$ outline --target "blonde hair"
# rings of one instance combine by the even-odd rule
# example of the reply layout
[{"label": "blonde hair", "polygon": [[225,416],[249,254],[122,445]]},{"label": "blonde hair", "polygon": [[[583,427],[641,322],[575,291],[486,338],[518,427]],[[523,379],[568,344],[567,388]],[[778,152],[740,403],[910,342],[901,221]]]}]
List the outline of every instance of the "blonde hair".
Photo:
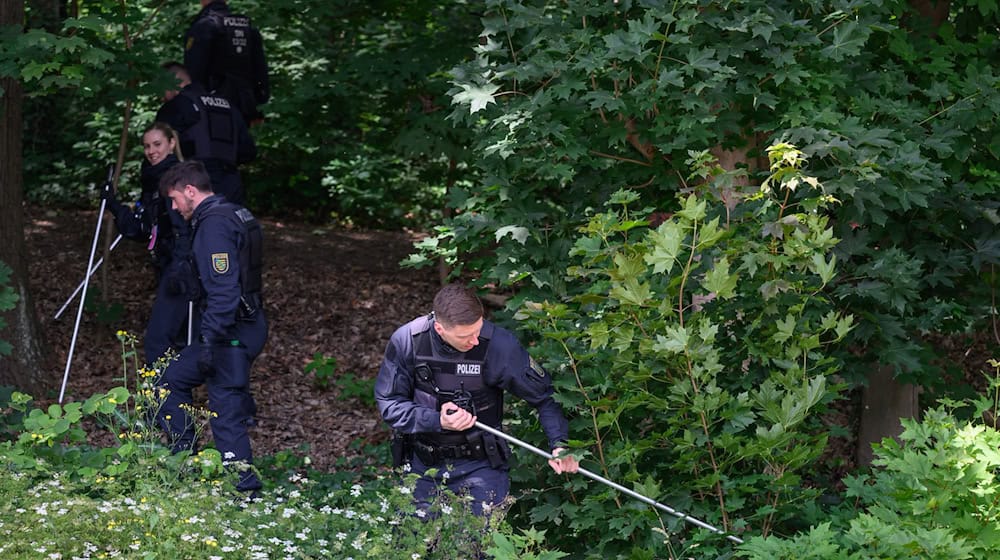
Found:
[{"label": "blonde hair", "polygon": [[147,127],[143,133],[143,137],[147,133],[154,130],[160,131],[168,140],[174,140],[174,147],[173,151],[179,162],[184,160],[180,147],[180,141],[178,133],[168,124],[160,121],[156,121]]}]

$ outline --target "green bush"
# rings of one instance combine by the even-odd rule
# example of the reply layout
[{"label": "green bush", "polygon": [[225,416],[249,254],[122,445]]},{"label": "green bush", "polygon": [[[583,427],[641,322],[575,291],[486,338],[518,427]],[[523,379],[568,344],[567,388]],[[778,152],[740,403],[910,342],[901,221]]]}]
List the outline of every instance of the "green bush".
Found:
[{"label": "green bush", "polygon": [[[836,260],[829,254],[836,242],[823,211],[834,202],[804,170],[805,156],[791,145],[771,146],[772,175],[761,189],[743,188],[738,204],[728,205],[715,194],[731,176],[721,171],[707,153],[691,153],[692,190],[677,201],[674,212],[652,216],[649,209],[637,208],[638,194],[624,190],[609,198],[606,211],[594,214],[573,245],[565,281],[570,296],[558,301],[522,301],[516,315],[524,331],[538,334],[532,354],[552,371],[560,402],[570,412],[572,444],[588,455],[587,468],[731,533],[757,534],[788,529],[821,492],[803,478],[814,474],[828,434],[817,417],[837,395],[838,344],[852,327],[852,317],[838,315],[822,290],[835,276]],[[587,542],[586,558],[710,557],[730,552],[730,542],[704,531],[690,531],[684,523],[578,478],[550,476],[541,483],[542,491],[514,507],[514,525],[539,527],[561,551]],[[520,486],[538,485],[535,465],[520,465],[513,474]],[[517,430],[530,438],[537,424],[524,415]]]},{"label": "green bush", "polygon": [[876,447],[875,472],[848,479],[846,496],[856,505],[847,511],[840,511],[829,521],[793,537],[753,537],[741,548],[740,557],[763,560],[800,559],[832,560],[853,559],[861,560],[918,558],[934,560],[987,559],[1000,556],[1000,482],[996,479],[1000,464],[1000,433],[993,427],[957,419],[951,406],[939,406],[925,412],[922,421],[905,419],[899,441],[888,438]]}]

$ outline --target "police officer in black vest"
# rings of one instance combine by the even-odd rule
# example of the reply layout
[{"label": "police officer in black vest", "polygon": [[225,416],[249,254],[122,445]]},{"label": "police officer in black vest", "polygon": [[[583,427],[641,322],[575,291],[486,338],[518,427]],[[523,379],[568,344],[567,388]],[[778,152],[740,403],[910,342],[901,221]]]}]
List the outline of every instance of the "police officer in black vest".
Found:
[{"label": "police officer in black vest", "polygon": [[[195,434],[190,417],[181,407],[192,403],[192,390],[203,383],[207,385],[209,410],[215,414],[209,421],[216,446],[226,462],[244,465],[252,464],[252,450],[247,428],[252,425],[255,408],[250,391],[250,366],[264,346],[268,331],[262,299],[262,235],[260,225],[248,210],[212,193],[208,175],[200,161],[179,162],[162,177],[160,193],[171,200],[172,206],[193,227],[193,263],[199,276],[203,294],[200,334],[197,342],[184,349],[162,374],[157,384],[169,392],[158,413],[159,424],[170,434],[174,452],[195,448]],[[251,469],[242,467],[237,488],[242,491],[255,491],[262,485]]]},{"label": "police officer in black vest", "polygon": [[163,66],[177,77],[181,89],[165,92],[166,101],[157,112],[156,120],[170,125],[180,136],[181,150],[185,158],[201,161],[209,173],[215,193],[224,196],[230,203],[245,204],[245,193],[237,166],[255,160],[257,153],[256,146],[241,115],[226,98],[207,92],[200,84],[192,83],[184,66],[171,61]]},{"label": "police officer in black vest", "polygon": [[263,118],[258,106],[269,101],[269,77],[261,36],[248,17],[232,13],[224,0],[201,0],[202,9],[186,33],[184,63],[189,70],[192,81],[201,85],[207,90],[229,99],[240,112],[249,125]]},{"label": "police officer in black vest", "polygon": [[[568,424],[559,405],[552,398],[553,390],[550,377],[528,354],[511,332],[484,319],[481,302],[472,290],[459,284],[451,284],[441,289],[434,298],[433,313],[416,319],[397,329],[389,341],[376,382],[374,393],[382,417],[394,430],[393,459],[396,466],[409,463],[413,471],[424,475],[418,480],[415,492],[418,506],[426,507],[437,486],[445,483],[455,493],[468,492],[474,498],[473,513],[482,515],[504,500],[509,491],[508,461],[510,450],[506,441],[474,427],[476,420],[497,429],[501,428],[504,391],[510,391],[536,408],[553,455],[559,456],[568,438]],[[578,462],[571,456],[548,461],[556,473],[578,471]],[[426,475],[428,468],[439,469],[433,477]]]},{"label": "police officer in black vest", "polygon": [[190,262],[191,241],[189,228],[180,215],[170,209],[170,201],[160,196],[159,187],[160,178],[173,166],[180,162],[179,140],[175,131],[165,123],[155,122],[146,129],[143,135],[145,157],[140,170],[141,195],[134,207],[121,204],[108,184],[101,193],[114,217],[119,231],[124,238],[141,241],[146,244],[156,272],[157,288],[144,339],[145,361],[150,367],[171,348],[180,349],[187,345],[188,332],[197,332],[198,314],[189,310],[189,302],[197,299],[199,286]]}]

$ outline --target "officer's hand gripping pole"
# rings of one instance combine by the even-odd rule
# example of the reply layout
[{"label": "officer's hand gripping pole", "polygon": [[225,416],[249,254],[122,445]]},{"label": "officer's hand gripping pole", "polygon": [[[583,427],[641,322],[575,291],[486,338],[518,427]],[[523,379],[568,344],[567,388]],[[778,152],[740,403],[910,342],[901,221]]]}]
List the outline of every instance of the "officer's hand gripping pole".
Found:
[{"label": "officer's hand gripping pole", "polygon": [[[729,540],[737,544],[742,544],[743,540],[722,530],[658,502],[587,470],[579,467],[578,473],[604,484],[663,511],[684,521],[724,536]],[[518,439],[477,421],[474,426],[548,459],[556,458],[551,454]]]},{"label": "officer's hand gripping pole", "polygon": [[[54,320],[58,320],[63,313],[74,299],[82,290],[87,281],[100,267],[104,261],[104,257],[100,257],[89,271],[85,279],[78,285],[76,289],[54,316]],[[123,237],[120,233],[113,241],[109,248],[109,252],[114,250]]]},{"label": "officer's hand gripping pole", "polygon": [[[89,273],[94,267],[94,261],[102,223],[107,201],[103,196],[98,215],[98,219],[87,268],[88,273],[85,277],[82,289],[84,294],[80,300],[70,347],[68,353],[66,365],[58,402],[62,405],[72,359],[78,334],[86,297],[86,291],[89,284],[90,275]],[[111,164],[108,169],[108,173],[105,185],[109,185],[113,183],[115,171],[115,165]]]}]

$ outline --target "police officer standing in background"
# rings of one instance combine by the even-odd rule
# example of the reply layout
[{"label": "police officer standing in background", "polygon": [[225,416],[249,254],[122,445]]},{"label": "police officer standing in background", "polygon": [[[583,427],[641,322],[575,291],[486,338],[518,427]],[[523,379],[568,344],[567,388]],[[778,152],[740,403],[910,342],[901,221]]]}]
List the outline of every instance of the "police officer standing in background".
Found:
[{"label": "police officer standing in background", "polygon": [[[191,224],[193,232],[193,258],[203,292],[201,328],[198,341],[182,351],[177,360],[169,364],[157,384],[169,391],[157,415],[160,425],[169,433],[173,451],[194,450],[195,434],[191,419],[181,406],[193,403],[192,390],[202,384],[207,384],[208,408],[213,414],[210,424],[216,446],[226,462],[252,463],[251,444],[247,427],[252,424],[255,407],[250,391],[250,367],[266,342],[268,328],[262,301],[262,235],[260,225],[248,210],[212,193],[208,175],[200,161],[178,163],[167,171],[160,183],[160,193],[171,200],[173,209]],[[253,492],[262,486],[252,469],[242,469],[237,490]]]},{"label": "police officer standing in background", "polygon": [[245,203],[245,193],[237,166],[255,160],[257,153],[256,146],[239,111],[233,108],[226,98],[209,93],[199,84],[192,82],[185,67],[173,61],[163,65],[178,79],[181,90],[168,90],[164,95],[165,101],[157,113],[156,120],[170,125],[180,136],[181,150],[185,158],[203,162],[210,176],[214,192],[225,197],[229,202],[241,205]]},{"label": "police officer standing in background", "polygon": [[201,85],[208,91],[229,99],[240,112],[248,124],[252,124],[264,118],[258,107],[269,100],[269,77],[261,36],[248,17],[231,13],[224,0],[200,0],[202,9],[186,33],[184,64],[188,69],[192,81]]},{"label": "police officer standing in background", "polygon": [[[560,455],[568,438],[568,424],[559,405],[552,398],[553,390],[550,377],[529,355],[511,332],[484,319],[482,304],[473,291],[459,284],[451,284],[441,289],[434,298],[432,314],[415,319],[397,329],[389,341],[376,382],[374,393],[382,417],[394,430],[393,453],[396,466],[409,462],[413,471],[421,475],[414,492],[419,508],[427,506],[436,486],[445,483],[454,493],[467,492],[474,498],[473,513],[483,515],[505,499],[509,491],[508,461],[510,450],[505,441],[474,427],[476,420],[500,430],[504,391],[509,391],[531,404],[537,411],[554,456]],[[579,465],[572,455],[548,461],[555,472],[577,472]],[[425,473],[430,468],[439,469],[433,478]]]}]

